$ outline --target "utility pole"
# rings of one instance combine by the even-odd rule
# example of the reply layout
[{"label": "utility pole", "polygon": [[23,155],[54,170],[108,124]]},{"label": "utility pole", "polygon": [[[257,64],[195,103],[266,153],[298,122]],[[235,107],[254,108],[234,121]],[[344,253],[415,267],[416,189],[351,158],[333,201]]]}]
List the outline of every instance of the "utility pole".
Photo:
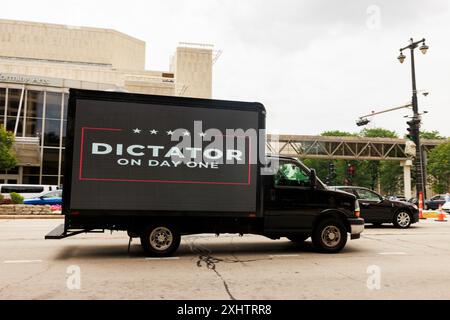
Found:
[{"label": "utility pole", "polygon": [[416,174],[416,181],[417,197],[418,199],[421,192],[426,200],[426,178],[423,151],[420,141],[420,132],[421,118],[419,113],[419,109],[417,93],[415,62],[414,50],[421,44],[420,49],[423,54],[426,54],[429,48],[425,43],[425,39],[415,42],[411,37],[409,46],[400,49],[400,55],[398,59],[402,64],[406,58],[402,51],[409,49],[411,54],[411,63],[412,85],[412,96],[413,120],[408,122],[411,140],[416,144],[416,155],[414,163]]}]

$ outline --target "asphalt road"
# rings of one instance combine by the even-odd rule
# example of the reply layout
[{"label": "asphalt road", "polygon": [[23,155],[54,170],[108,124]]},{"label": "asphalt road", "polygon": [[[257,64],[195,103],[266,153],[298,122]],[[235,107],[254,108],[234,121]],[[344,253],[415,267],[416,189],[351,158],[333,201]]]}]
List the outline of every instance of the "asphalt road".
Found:
[{"label": "asphalt road", "polygon": [[309,240],[305,245],[297,246],[285,239],[274,241],[258,236],[236,236],[226,235],[219,237],[205,235],[184,237],[176,258],[159,260],[144,258],[138,239],[132,243],[130,254],[127,250],[128,240],[125,233],[83,235],[63,240],[43,240],[44,235],[62,221],[56,220],[0,220],[0,299],[239,299],[450,299],[450,222],[442,223],[426,220],[408,230],[398,230],[389,226],[366,229],[362,239],[349,242],[345,250],[336,256],[314,253]]}]

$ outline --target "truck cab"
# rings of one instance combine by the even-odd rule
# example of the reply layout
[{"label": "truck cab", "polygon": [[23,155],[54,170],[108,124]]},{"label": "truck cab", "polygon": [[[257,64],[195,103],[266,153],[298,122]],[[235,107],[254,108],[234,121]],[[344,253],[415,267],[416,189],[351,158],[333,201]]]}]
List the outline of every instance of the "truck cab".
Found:
[{"label": "truck cab", "polygon": [[351,234],[351,239],[358,239],[364,228],[364,220],[360,218],[359,204],[355,196],[341,192],[328,190],[325,185],[316,175],[315,171],[307,167],[297,159],[285,157],[273,157],[268,157],[267,165],[263,175],[264,221],[264,234],[270,238],[287,237],[295,242],[301,242],[311,237],[315,246],[322,251],[331,252],[338,252],[345,246],[347,239],[347,233]]}]

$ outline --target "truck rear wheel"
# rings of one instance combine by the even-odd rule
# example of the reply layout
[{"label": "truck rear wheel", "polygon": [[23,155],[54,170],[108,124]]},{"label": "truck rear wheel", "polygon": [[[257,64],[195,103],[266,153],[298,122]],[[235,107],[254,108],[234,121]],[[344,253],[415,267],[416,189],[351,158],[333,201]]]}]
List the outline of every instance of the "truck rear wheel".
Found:
[{"label": "truck rear wheel", "polygon": [[141,245],[146,255],[153,257],[166,257],[170,256],[177,250],[179,246],[181,241],[181,237],[178,231],[174,227],[166,225],[155,225],[146,229],[141,235]]},{"label": "truck rear wheel", "polygon": [[347,231],[344,224],[340,220],[333,218],[328,218],[318,223],[313,232],[312,239],[315,248],[322,252],[327,253],[337,253],[341,251],[345,246],[347,242]]}]

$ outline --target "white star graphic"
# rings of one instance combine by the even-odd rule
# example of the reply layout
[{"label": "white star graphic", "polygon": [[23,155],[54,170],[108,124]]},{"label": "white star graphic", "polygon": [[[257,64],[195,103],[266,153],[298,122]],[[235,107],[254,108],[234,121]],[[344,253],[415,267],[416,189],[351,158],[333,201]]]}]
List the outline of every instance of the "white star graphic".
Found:
[{"label": "white star graphic", "polygon": [[137,128],[132,131],[136,134],[139,134],[143,131],[138,128]]},{"label": "white star graphic", "polygon": [[207,134],[203,133],[198,134],[201,136],[199,137],[206,137],[206,135]]},{"label": "white star graphic", "polygon": [[152,130],[150,131],[151,135],[157,135],[158,133],[158,131],[156,130]]},{"label": "white star graphic", "polygon": [[186,131],[182,134],[185,136],[190,136],[190,133],[187,131]]},{"label": "white star graphic", "polygon": [[172,135],[175,133],[172,131],[167,131],[167,135],[173,136]]}]

